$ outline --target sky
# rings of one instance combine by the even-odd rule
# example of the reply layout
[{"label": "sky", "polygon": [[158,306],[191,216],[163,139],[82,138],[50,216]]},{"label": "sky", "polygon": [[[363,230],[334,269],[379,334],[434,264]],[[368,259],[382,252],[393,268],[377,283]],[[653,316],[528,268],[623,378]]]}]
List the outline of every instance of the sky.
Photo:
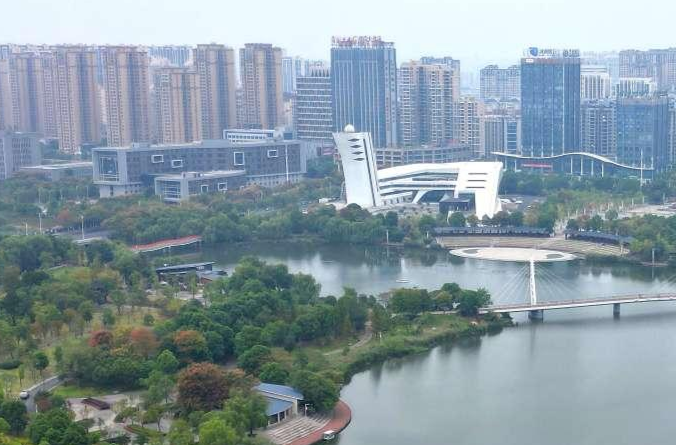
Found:
[{"label": "sky", "polygon": [[272,43],[285,49],[289,55],[328,60],[331,36],[376,35],[395,43],[399,62],[426,55],[455,57],[461,60],[463,69],[477,69],[488,63],[508,64],[517,62],[524,49],[531,46],[565,48],[578,48],[585,52],[630,48],[643,49],[676,46],[676,35],[673,30],[676,4],[673,0],[567,0],[278,0],[0,0],[0,42],[21,43],[166,44],[223,43],[236,48],[247,42]]}]

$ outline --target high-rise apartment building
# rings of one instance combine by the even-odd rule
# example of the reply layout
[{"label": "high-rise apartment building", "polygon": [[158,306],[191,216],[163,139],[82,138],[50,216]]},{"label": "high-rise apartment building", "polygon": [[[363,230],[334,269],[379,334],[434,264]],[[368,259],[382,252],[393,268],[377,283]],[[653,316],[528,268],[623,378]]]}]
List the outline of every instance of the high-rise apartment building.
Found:
[{"label": "high-rise apartment building", "polygon": [[615,102],[607,100],[600,101],[587,101],[582,104],[581,109],[581,151],[595,154],[612,159],[616,158],[617,144],[616,139],[617,135]]},{"label": "high-rise apartment building", "polygon": [[294,111],[294,116],[296,135],[298,139],[321,142],[332,145],[333,141],[332,93],[331,86],[330,69],[321,67],[311,67],[307,75],[296,78],[296,91]]},{"label": "high-rise apartment building", "polygon": [[670,48],[668,49],[653,49],[645,51],[633,50],[624,50],[619,53],[619,65],[620,77],[635,78],[650,78],[654,80],[659,91],[672,91],[676,89],[676,48]]},{"label": "high-rise apartment building", "polygon": [[581,82],[580,91],[582,100],[599,100],[611,98],[612,90],[611,78],[606,67],[594,65],[581,65],[580,82]]},{"label": "high-rise apartment building", "polygon": [[482,101],[472,96],[463,96],[454,104],[453,111],[453,139],[458,143],[468,145],[474,153],[476,158],[482,158],[487,155],[483,150],[483,134],[482,121],[484,113],[484,107]]},{"label": "high-rise apartment building", "polygon": [[652,168],[658,171],[666,170],[669,165],[669,137],[670,117],[669,102],[667,96],[652,96],[654,97],[631,98],[618,98],[616,111],[617,129],[617,159],[619,163],[636,167]]},{"label": "high-rise apartment building", "polygon": [[451,64],[426,64],[416,61],[411,61],[401,65],[398,76],[400,145],[408,147],[420,145],[426,145],[437,146],[449,143],[453,137],[453,110],[454,98],[458,97],[459,80],[460,74]]},{"label": "high-rise apartment building", "polygon": [[249,43],[240,49],[240,79],[243,91],[244,107],[244,127],[255,129],[271,129],[283,125],[285,118],[282,85],[282,49],[269,44],[255,43]]},{"label": "high-rise apartment building", "polygon": [[283,94],[290,95],[296,92],[297,84],[297,78],[308,75],[312,64],[309,60],[298,57],[282,57],[282,72]]},{"label": "high-rise apartment building", "polygon": [[92,48],[81,46],[59,46],[53,48],[54,59],[53,64],[54,98],[57,134],[60,150],[72,153],[78,153],[83,144],[98,144],[101,140],[101,107],[99,99],[99,89],[96,81],[97,71],[97,54]]},{"label": "high-rise apartment building", "polygon": [[151,60],[151,64],[166,65],[177,67],[185,67],[191,64],[192,48],[188,46],[167,45],[163,46],[147,46],[148,54]]},{"label": "high-rise apartment building", "polygon": [[201,113],[201,133],[203,139],[214,139],[221,138],[224,129],[238,127],[237,115],[239,108],[237,102],[237,83],[235,67],[235,53],[233,49],[219,44],[205,44],[195,47],[193,57],[196,71],[199,77]]},{"label": "high-rise apartment building", "polygon": [[513,113],[503,113],[499,114],[485,114],[482,120],[483,130],[483,148],[482,150],[486,157],[492,157],[492,153],[500,152],[501,153],[518,154],[521,146],[521,124],[519,116]]},{"label": "high-rise apartment building", "polygon": [[580,59],[578,50],[557,50],[530,48],[521,60],[521,99],[522,121],[522,150],[524,155],[535,156],[551,156],[579,150],[580,126]]},{"label": "high-rise apartment building", "polygon": [[378,37],[366,37],[342,38],[334,37],[332,41],[331,56],[331,74],[334,115],[334,130],[341,131],[349,124],[354,126],[356,132],[370,132],[375,148],[396,146],[398,142],[397,107],[397,74],[396,51],[393,43],[384,41]]},{"label": "high-rise apartment building", "polygon": [[196,72],[188,68],[161,68],[154,71],[154,99],[157,134],[158,143],[165,144],[193,142],[202,139],[201,103],[199,76]]},{"label": "high-rise apartment building", "polygon": [[654,94],[657,88],[655,82],[650,78],[620,78],[615,86],[615,97],[633,97],[650,96]]},{"label": "high-rise apartment building", "polygon": [[54,96],[52,75],[53,55],[47,51],[11,52],[8,58],[0,61],[0,124],[5,128],[11,128],[18,131],[39,133],[46,137],[56,137],[56,126],[54,112]]},{"label": "high-rise apartment building", "polygon": [[669,142],[670,164],[672,167],[676,160],[676,104],[672,100],[670,103],[670,119]]},{"label": "high-rise apartment building", "polygon": [[489,65],[480,70],[480,91],[481,99],[486,100],[490,99],[499,100],[511,100],[520,98],[520,80],[521,72],[520,67],[516,65],[505,68],[500,68],[496,65]]},{"label": "high-rise apartment building", "polygon": [[148,55],[146,51],[138,47],[130,46],[107,46],[101,48],[100,54],[103,67],[103,83],[105,90],[105,104],[107,120],[107,145],[112,146],[126,146],[136,142],[150,142],[149,109],[149,88]]}]

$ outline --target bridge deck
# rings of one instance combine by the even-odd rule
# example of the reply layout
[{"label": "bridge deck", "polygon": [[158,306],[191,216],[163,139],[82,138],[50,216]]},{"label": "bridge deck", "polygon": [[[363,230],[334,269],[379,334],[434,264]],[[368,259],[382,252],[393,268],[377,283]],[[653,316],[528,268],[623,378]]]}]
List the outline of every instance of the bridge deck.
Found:
[{"label": "bridge deck", "polygon": [[538,310],[547,310],[599,306],[618,304],[641,303],[647,302],[668,301],[676,301],[676,294],[672,293],[666,293],[664,294],[648,294],[628,295],[605,298],[581,299],[562,301],[541,302],[534,305],[527,303],[511,305],[493,306],[481,309],[479,312],[483,314],[491,312],[498,313],[523,312]]}]

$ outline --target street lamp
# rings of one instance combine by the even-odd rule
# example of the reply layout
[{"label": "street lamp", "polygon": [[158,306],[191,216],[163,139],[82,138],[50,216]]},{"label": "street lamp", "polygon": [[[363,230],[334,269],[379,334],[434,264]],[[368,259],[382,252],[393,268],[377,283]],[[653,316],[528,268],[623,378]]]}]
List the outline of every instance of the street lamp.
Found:
[{"label": "street lamp", "polygon": [[81,227],[82,239],[84,242],[85,237],[84,226],[84,216],[82,215],[80,215],[81,221]]}]

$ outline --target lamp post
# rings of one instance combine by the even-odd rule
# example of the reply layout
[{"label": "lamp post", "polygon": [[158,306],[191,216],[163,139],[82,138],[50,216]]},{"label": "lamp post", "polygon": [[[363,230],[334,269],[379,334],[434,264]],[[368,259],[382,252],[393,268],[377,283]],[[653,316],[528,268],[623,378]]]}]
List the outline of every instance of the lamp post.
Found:
[{"label": "lamp post", "polygon": [[85,237],[84,226],[84,216],[82,215],[80,215],[81,221],[81,229],[82,239],[84,242]]}]

